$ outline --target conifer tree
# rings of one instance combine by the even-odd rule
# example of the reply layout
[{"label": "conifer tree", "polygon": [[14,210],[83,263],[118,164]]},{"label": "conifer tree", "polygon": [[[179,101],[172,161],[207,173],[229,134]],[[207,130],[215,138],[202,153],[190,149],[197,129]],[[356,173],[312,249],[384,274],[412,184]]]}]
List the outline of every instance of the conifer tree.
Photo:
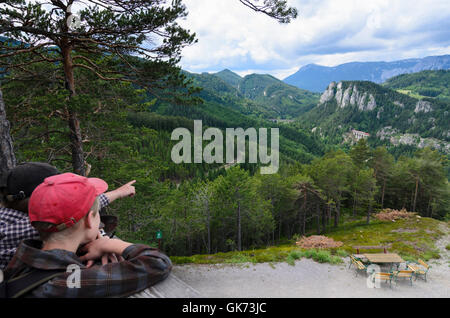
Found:
[{"label": "conifer tree", "polygon": [[184,86],[186,80],[177,67],[182,48],[193,43],[196,36],[179,26],[177,20],[187,15],[186,8],[180,0],[169,1],[165,0],[146,1],[142,0],[131,1],[121,0],[99,0],[82,2],[86,5],[76,14],[74,6],[81,2],[73,0],[51,0],[50,2],[17,0],[5,0],[0,5],[0,34],[5,37],[0,43],[0,67],[5,74],[12,69],[19,69],[25,74],[33,76],[35,81],[43,80],[33,70],[33,66],[38,63],[48,63],[49,67],[58,66],[68,94],[65,111],[67,123],[70,129],[73,171],[84,176],[86,167],[83,149],[83,136],[78,115],[80,106],[76,104],[77,88],[77,69],[88,71],[105,81],[129,82],[146,88],[156,96],[172,87]]}]

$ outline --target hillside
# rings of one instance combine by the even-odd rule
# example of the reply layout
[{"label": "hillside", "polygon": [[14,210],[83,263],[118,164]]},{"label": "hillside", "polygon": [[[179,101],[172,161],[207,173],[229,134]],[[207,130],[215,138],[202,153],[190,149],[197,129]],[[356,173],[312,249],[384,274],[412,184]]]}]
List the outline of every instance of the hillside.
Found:
[{"label": "hillside", "polygon": [[294,74],[284,79],[285,83],[315,92],[323,92],[331,81],[339,82],[342,81],[371,81],[377,83],[382,83],[395,76],[402,74],[420,72],[426,70],[445,70],[450,69],[450,55],[444,55],[442,56],[433,56],[420,59],[412,59],[390,62],[356,62],[348,63],[333,67],[328,67],[312,64],[305,66]]},{"label": "hillside", "polygon": [[[149,114],[140,114],[136,117],[133,117],[133,123],[150,128],[159,129],[163,120],[174,121],[176,116],[180,116],[185,120],[191,121],[191,123],[182,127],[192,127],[192,120],[202,120],[204,126],[215,127],[224,130],[227,128],[259,128],[263,127],[280,129],[280,151],[282,158],[288,162],[299,161],[303,163],[309,162],[314,158],[323,154],[325,147],[321,141],[308,131],[301,129],[292,128],[282,124],[277,124],[262,118],[258,118],[254,115],[257,110],[252,108],[256,104],[249,102],[242,102],[242,99],[237,98],[222,94],[213,94],[204,90],[201,94],[202,98],[208,97],[202,105],[194,106],[188,106],[168,104],[163,103],[152,107],[152,111],[163,116],[160,117]],[[175,128],[181,126],[171,126],[166,130],[170,131]]]},{"label": "hillside", "polygon": [[274,118],[288,119],[297,117],[312,108],[318,101],[319,95],[293,86],[288,85],[270,75],[265,75],[254,74],[244,77],[239,87],[241,93],[246,97],[264,106],[276,115]]},{"label": "hillside", "polygon": [[204,73],[200,74],[187,73],[189,77],[193,79],[195,85],[204,88],[199,96],[208,101],[214,101],[232,108],[246,115],[252,115],[256,118],[261,118],[269,120],[278,120],[293,119],[308,111],[316,105],[319,99],[320,95],[288,85],[272,76],[256,74],[248,75],[243,78],[236,74],[228,70],[223,71],[215,74]]},{"label": "hillside", "polygon": [[426,71],[410,74],[404,74],[390,79],[382,85],[389,88],[416,98],[435,98],[439,100],[450,102],[450,70],[441,70],[437,71]]},{"label": "hillside", "polygon": [[239,85],[242,80],[242,77],[235,73],[227,69],[224,70],[215,74],[214,75],[218,77],[230,85],[238,89]]},{"label": "hillside", "polygon": [[322,95],[319,104],[312,110],[303,116],[300,121],[303,125],[326,137],[331,141],[337,143],[347,138],[347,134],[353,129],[371,134],[374,140],[383,141],[396,146],[400,144],[420,147],[431,146],[450,154],[450,132],[448,123],[450,122],[450,104],[439,100],[427,99],[420,100],[370,82],[349,81],[336,83],[332,82]]}]

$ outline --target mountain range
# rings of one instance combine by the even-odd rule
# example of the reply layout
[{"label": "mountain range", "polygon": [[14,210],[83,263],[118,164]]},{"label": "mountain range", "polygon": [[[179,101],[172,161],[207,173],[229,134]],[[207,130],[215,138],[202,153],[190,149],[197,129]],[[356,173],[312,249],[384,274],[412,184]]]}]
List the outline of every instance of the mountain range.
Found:
[{"label": "mountain range", "polygon": [[[195,114],[201,118],[215,118],[210,124],[226,127],[225,123],[216,122],[226,118],[227,124],[245,126],[249,119],[261,121],[259,125],[266,125],[274,122],[287,124],[293,128],[302,130],[302,136],[313,134],[312,141],[322,139],[327,145],[337,145],[345,141],[352,141],[351,130],[363,131],[371,135],[371,143],[397,147],[403,145],[421,148],[427,146],[438,149],[446,153],[450,153],[450,108],[449,91],[450,70],[425,71],[393,77],[382,85],[368,81],[342,81],[328,83],[327,87],[321,95],[289,85],[270,75],[253,74],[242,77],[228,69],[217,73],[187,74],[193,80],[194,84],[203,88],[200,96],[206,101],[202,109],[203,114]],[[303,141],[297,139],[300,135],[291,138],[295,143]],[[312,147],[306,151],[312,153]]]},{"label": "mountain range", "polygon": [[[242,77],[227,69],[217,73],[204,73],[200,74],[184,72],[196,85],[203,88],[199,96],[206,102],[196,110],[192,109],[187,114],[181,114],[182,110],[159,108],[160,115],[173,115],[180,114],[191,119],[203,119],[206,125],[223,128],[230,127],[264,127],[282,125],[284,138],[283,143],[286,147],[283,152],[290,158],[301,158],[302,162],[310,160],[313,156],[323,152],[326,147],[355,141],[352,131],[361,131],[371,135],[369,141],[373,146],[386,145],[398,154],[429,146],[450,155],[450,93],[449,88],[450,70],[428,70],[415,72],[423,68],[439,69],[450,67],[450,55],[438,57],[430,57],[423,59],[414,59],[388,63],[349,63],[336,68],[346,73],[353,80],[331,81],[318,75],[310,75],[310,82],[322,81],[327,84],[320,94],[296,87],[267,74],[252,74]],[[357,79],[365,73],[372,81]],[[305,68],[311,71],[322,68],[317,65]],[[414,72],[392,77],[399,72]]]},{"label": "mountain range", "polygon": [[450,55],[444,55],[442,56],[432,56],[419,59],[411,59],[389,62],[356,62],[348,63],[333,67],[328,67],[314,64],[310,64],[303,67],[296,73],[284,79],[285,83],[304,89],[316,92],[323,92],[331,82],[349,81],[354,80],[369,81],[380,84],[397,75],[420,72],[426,70],[446,70],[450,69]]}]

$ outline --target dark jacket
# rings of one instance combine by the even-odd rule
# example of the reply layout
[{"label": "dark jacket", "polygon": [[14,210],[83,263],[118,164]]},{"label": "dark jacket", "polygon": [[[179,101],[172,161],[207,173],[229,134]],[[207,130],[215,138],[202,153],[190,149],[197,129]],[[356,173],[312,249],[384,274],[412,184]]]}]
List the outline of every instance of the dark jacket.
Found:
[{"label": "dark jacket", "polygon": [[[125,261],[103,265],[98,265],[88,268],[82,263],[77,255],[69,251],[59,250],[41,251],[42,241],[28,240],[21,243],[5,272],[5,279],[9,280],[35,268],[46,270],[61,270],[61,274],[28,293],[24,297],[43,298],[90,298],[125,297],[135,294],[163,280],[169,275],[172,268],[172,264],[169,258],[157,250],[144,245],[133,245],[126,248],[122,255]],[[71,288],[76,282],[76,273],[67,269],[79,268],[79,288]]]}]

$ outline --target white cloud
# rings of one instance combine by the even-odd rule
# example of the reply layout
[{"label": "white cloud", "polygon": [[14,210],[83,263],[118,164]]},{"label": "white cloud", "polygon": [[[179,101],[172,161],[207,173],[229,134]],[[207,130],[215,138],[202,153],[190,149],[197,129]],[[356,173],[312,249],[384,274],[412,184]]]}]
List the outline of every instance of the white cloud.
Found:
[{"label": "white cloud", "polygon": [[199,42],[183,51],[182,67],[190,71],[199,72],[229,68],[241,74],[247,74],[253,71],[270,74],[282,78],[306,64],[315,63],[331,66],[351,61],[386,60],[394,60],[408,57],[423,57],[429,55],[450,53],[450,7],[447,0],[417,0],[413,2],[409,0],[373,0],[369,1],[351,0],[323,0],[319,1],[307,0],[292,0],[288,2],[299,9],[299,18],[288,25],[282,25],[264,15],[253,12],[235,0],[184,0],[189,10],[189,15],[181,24],[197,34]]}]

